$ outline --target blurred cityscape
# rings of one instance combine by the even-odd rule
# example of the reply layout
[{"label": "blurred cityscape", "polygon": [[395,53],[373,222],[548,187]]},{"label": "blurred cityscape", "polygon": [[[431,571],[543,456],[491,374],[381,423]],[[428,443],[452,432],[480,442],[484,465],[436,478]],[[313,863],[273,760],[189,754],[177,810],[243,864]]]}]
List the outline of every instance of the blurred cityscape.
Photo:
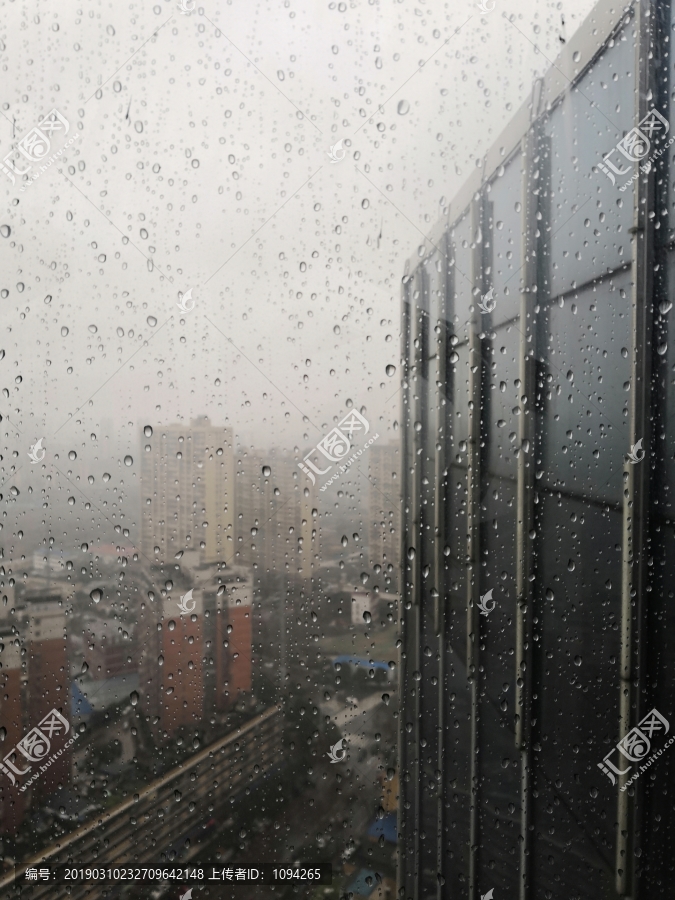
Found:
[{"label": "blurred cityscape", "polygon": [[[112,520],[139,510],[138,543],[117,523],[120,542],[85,541],[72,559],[49,537],[18,563],[5,560],[0,572],[0,670],[3,753],[0,787],[3,887],[11,886],[29,863],[67,860],[121,862],[332,862],[335,889],[318,889],[321,896],[337,894],[360,879],[390,897],[395,888],[397,672],[400,501],[398,447],[382,442],[373,445],[337,488],[350,501],[340,508],[300,471],[297,454],[234,447],[232,430],[200,417],[188,425],[145,426],[140,437],[140,483],[137,497],[104,476],[104,486],[89,486],[89,503]],[[223,753],[222,774],[208,786],[184,775]],[[343,737],[344,761],[333,764],[328,751]],[[173,896],[180,885],[165,884],[152,897]],[[138,887],[115,888],[115,892],[136,897]],[[126,809],[134,799],[139,804],[130,823]],[[18,516],[25,492],[15,498]],[[57,755],[43,772],[39,763]]]}]

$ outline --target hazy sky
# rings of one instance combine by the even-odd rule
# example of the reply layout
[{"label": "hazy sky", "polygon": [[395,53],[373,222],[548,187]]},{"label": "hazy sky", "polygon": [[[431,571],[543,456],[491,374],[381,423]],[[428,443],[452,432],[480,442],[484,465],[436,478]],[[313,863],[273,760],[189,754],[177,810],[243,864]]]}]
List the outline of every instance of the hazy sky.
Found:
[{"label": "hazy sky", "polygon": [[[83,473],[137,448],[139,426],[188,419],[203,412],[235,428],[238,443],[287,447],[311,445],[354,402],[390,439],[399,413],[399,298],[403,264],[530,90],[533,77],[543,72],[592,6],[587,0],[565,3],[491,1],[495,10],[481,16],[476,3],[322,2],[212,2],[182,15],[179,2],[79,4],[53,0],[37,4],[2,3],[0,151],[3,155],[54,106],[67,118],[75,144],[23,193],[0,173],[3,201],[0,246],[2,349],[3,412],[21,432],[6,428],[5,472],[12,449],[23,458],[34,439],[78,450]],[[177,292],[190,289],[196,308],[181,317]],[[340,139],[347,157],[333,164],[327,152]],[[119,445],[101,444],[103,432],[114,434]],[[69,417],[96,391],[91,402],[70,422]],[[54,134],[52,153],[68,138]]]}]

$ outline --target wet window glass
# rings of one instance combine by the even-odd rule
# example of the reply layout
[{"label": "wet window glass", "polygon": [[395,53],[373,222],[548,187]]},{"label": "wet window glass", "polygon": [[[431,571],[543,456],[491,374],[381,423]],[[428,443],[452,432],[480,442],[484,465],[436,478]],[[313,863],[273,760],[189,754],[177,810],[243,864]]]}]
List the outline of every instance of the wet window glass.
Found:
[{"label": "wet window glass", "polygon": [[670,3],[573,0],[508,7],[504,0],[469,0],[448,4],[327,0],[313,5],[164,0],[121,7],[16,1],[5,6],[0,38],[0,888],[2,898],[262,898],[325,900],[582,900],[667,897],[675,875],[672,857],[675,681],[673,665],[675,419],[672,12]]}]

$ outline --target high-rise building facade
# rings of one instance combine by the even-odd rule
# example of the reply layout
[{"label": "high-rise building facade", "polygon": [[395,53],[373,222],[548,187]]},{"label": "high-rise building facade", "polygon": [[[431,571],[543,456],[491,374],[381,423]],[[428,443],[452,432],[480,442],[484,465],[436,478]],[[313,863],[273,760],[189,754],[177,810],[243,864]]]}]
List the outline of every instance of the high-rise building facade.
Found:
[{"label": "high-rise building facade", "polygon": [[264,453],[253,450],[246,451],[240,450],[237,455],[236,528],[237,563],[255,567],[257,577],[272,575],[310,577],[317,554],[317,489],[299,470],[297,458],[291,453],[274,450]]},{"label": "high-rise building facade", "polygon": [[672,664],[674,533],[673,340],[673,151],[666,148],[673,110],[670,4],[645,2],[626,6],[601,0],[449,206],[448,214],[408,266],[403,282],[403,631],[400,729],[399,896],[406,898],[665,898],[672,894],[675,860],[669,849],[675,829],[675,751],[666,735],[675,728],[675,669]]},{"label": "high-rise building facade", "polygon": [[381,566],[386,590],[392,592],[397,592],[399,588],[400,556],[400,520],[401,516],[400,475],[400,450],[398,444],[375,443],[368,451],[367,461],[369,481],[368,492],[368,546],[371,564]]},{"label": "high-rise building facade", "polygon": [[141,438],[144,449],[141,457],[142,547],[145,556],[158,562],[166,562],[174,558],[176,553],[194,547],[200,548],[203,562],[230,561],[234,554],[234,459],[231,428],[212,426],[208,417],[204,416],[191,421],[189,425],[172,425],[156,428],[149,437],[144,433]]}]

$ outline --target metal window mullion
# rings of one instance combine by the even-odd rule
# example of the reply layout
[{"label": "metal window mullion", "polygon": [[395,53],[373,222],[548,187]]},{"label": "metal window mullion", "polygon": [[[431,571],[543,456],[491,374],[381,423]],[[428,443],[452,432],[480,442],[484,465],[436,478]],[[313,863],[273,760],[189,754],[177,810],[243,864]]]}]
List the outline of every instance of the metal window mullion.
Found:
[{"label": "metal window mullion", "polygon": [[407,774],[412,782],[407,749],[408,693],[407,689],[412,673],[409,657],[410,610],[412,606],[412,590],[407,550],[410,545],[408,526],[410,521],[411,483],[410,473],[414,464],[413,452],[414,444],[413,435],[412,384],[414,360],[413,347],[413,298],[415,278],[413,274],[403,286],[402,293],[403,314],[402,341],[403,381],[401,419],[403,426],[402,471],[402,493],[403,503],[401,537],[401,628],[403,639],[399,660],[399,732],[398,749],[399,783],[398,818],[401,835],[397,848],[398,861],[397,870],[397,890],[399,895],[407,895],[406,887],[409,879],[408,873],[411,865],[407,802],[410,782],[405,779]]},{"label": "metal window mullion", "polygon": [[521,809],[519,875],[519,899],[527,900],[531,892],[531,829],[532,759],[531,737],[533,678],[532,627],[534,595],[533,573],[534,569],[533,545],[534,516],[536,433],[535,395],[536,387],[536,307],[538,298],[537,217],[539,205],[539,173],[542,167],[534,162],[539,153],[539,128],[535,124],[523,139],[521,155],[523,168],[522,187],[522,277],[520,295],[519,410],[519,447],[517,475],[516,548],[516,698],[515,740],[520,756],[520,803]]},{"label": "metal window mullion", "polygon": [[[479,603],[480,596],[481,446],[482,350],[480,334],[481,322],[477,303],[473,301],[471,321],[469,327],[468,381],[469,385],[468,412],[467,485],[467,674],[470,686],[470,772],[469,795],[470,808],[469,835],[469,887],[468,900],[477,900],[477,885],[479,865],[479,844],[480,817],[479,802],[479,763],[480,625]],[[471,224],[474,243],[471,280],[474,293],[482,292],[483,277],[481,232],[483,225],[482,219],[483,195],[474,198],[471,208]]]},{"label": "metal window mullion", "polygon": [[[434,392],[437,408],[437,437],[435,453],[435,486],[434,583],[437,594],[434,603],[434,622],[438,643],[438,679],[437,766],[438,771],[444,774],[445,739],[445,656],[446,612],[446,583],[443,551],[448,539],[446,532],[448,492],[445,474],[446,466],[449,416],[446,395],[448,347],[450,334],[447,322],[449,235],[446,231],[440,243],[442,272],[436,306],[431,306],[432,316],[439,328],[437,343],[437,376]],[[444,892],[445,871],[443,845],[445,798],[443,774],[437,792],[437,873],[437,899],[442,900]]]},{"label": "metal window mullion", "polygon": [[[409,418],[407,423],[411,454],[409,478],[408,517],[410,524],[406,554],[411,547],[414,552],[412,558],[408,560],[410,581],[408,599],[409,607],[406,611],[406,677],[404,685],[407,695],[405,702],[412,727],[410,737],[414,755],[407,759],[412,789],[411,808],[408,812],[408,824],[413,826],[412,841],[408,830],[408,845],[411,849],[412,859],[408,858],[408,876],[412,866],[412,895],[412,900],[419,900],[420,872],[421,789],[420,738],[420,703],[421,681],[415,682],[414,673],[421,672],[421,630],[420,607],[422,594],[421,573],[423,538],[421,527],[422,466],[418,464],[419,451],[424,445],[424,427],[418,432],[415,428],[415,423],[422,420],[424,382],[422,376],[425,366],[423,355],[425,342],[423,332],[425,322],[423,296],[425,285],[422,271],[420,266],[414,276],[410,308],[410,356],[414,369],[409,380]],[[414,298],[417,291],[419,302]]]},{"label": "metal window mullion", "polygon": [[[642,656],[646,607],[645,590],[647,581],[646,562],[649,493],[650,439],[652,304],[654,253],[653,211],[655,203],[655,166],[647,173],[640,173],[634,184],[633,199],[631,324],[629,420],[629,445],[633,446],[642,439],[646,454],[643,462],[636,465],[625,463],[624,475],[621,605],[620,737],[624,736],[643,717],[643,692],[646,682]],[[620,774],[616,787],[617,795],[616,889],[621,896],[636,897],[638,889],[635,868],[635,852],[639,844],[639,811],[645,784],[639,779],[631,790],[621,791],[628,776]],[[654,105],[653,97],[658,96],[653,49],[657,29],[656,1],[641,0],[636,4],[635,121],[640,122]]]}]

